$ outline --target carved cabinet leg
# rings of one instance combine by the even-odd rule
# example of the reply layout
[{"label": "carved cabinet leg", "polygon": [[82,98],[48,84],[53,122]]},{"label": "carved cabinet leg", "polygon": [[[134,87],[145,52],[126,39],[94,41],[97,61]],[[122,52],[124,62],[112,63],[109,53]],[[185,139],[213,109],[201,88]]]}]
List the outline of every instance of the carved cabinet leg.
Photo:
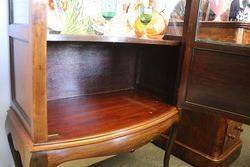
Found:
[{"label": "carved cabinet leg", "polygon": [[170,132],[169,139],[166,145],[165,153],[164,158],[164,167],[168,167],[169,166],[169,162],[171,154],[172,149],[174,142],[175,139],[177,134],[177,128],[178,128],[177,124],[175,124],[171,127]]},{"label": "carved cabinet leg", "polygon": [[12,135],[9,133],[7,136],[9,145],[13,158],[15,165],[15,167],[23,167],[21,159],[21,157],[18,151],[16,151],[16,150],[13,143]]},{"label": "carved cabinet leg", "polygon": [[35,152],[37,153],[32,153],[30,161],[30,167],[51,167],[53,166],[49,166],[48,160],[47,158],[47,154],[43,152]]}]

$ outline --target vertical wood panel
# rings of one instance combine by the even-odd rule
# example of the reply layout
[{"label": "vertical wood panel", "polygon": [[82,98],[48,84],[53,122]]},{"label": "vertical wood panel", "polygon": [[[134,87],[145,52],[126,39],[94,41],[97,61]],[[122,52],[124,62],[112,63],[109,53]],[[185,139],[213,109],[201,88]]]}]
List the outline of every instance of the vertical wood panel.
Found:
[{"label": "vertical wood panel", "polygon": [[[17,113],[20,111],[25,114],[19,115],[21,120],[23,115],[26,115],[26,120],[30,120],[28,127],[31,137],[34,143],[44,142],[47,141],[47,116],[46,105],[47,101],[46,96],[46,16],[46,1],[42,0],[10,0],[10,19],[9,34],[12,39],[10,43],[14,46],[11,49],[11,56],[13,60],[12,66],[13,70],[12,75],[12,79],[15,78],[12,82],[12,87],[13,103],[12,107]],[[27,124],[23,123],[26,127]]]},{"label": "vertical wood panel", "polygon": [[14,39],[13,42],[13,46],[14,50],[13,55],[14,66],[15,82],[15,98],[18,103],[28,117],[32,116],[31,115],[33,104],[33,99],[32,101],[33,96],[31,91],[30,91],[32,87],[32,69],[27,67],[32,67],[32,59],[29,52],[29,43]]},{"label": "vertical wood panel", "polygon": [[198,49],[194,49],[193,60],[191,64],[190,80],[189,80],[186,98],[188,102],[222,110],[232,113],[246,116],[250,117],[250,97],[250,81],[249,77],[245,77],[250,75],[250,56],[246,56],[233,54],[215,50]]},{"label": "vertical wood panel", "polygon": [[[32,127],[31,128],[32,121],[31,117],[33,109],[32,76],[33,75],[32,68],[32,58],[30,52],[30,44],[28,39],[29,35],[29,27],[28,23],[29,11],[29,0],[19,0],[17,1],[13,0],[9,0],[9,22],[10,24],[8,29],[10,38],[10,59],[11,81],[11,89],[12,99],[11,108],[15,111],[18,116],[24,127],[32,138],[33,134]],[[14,22],[19,24],[12,24]]]},{"label": "vertical wood panel", "polygon": [[48,137],[47,118],[47,105],[46,82],[46,35],[47,31],[46,22],[46,1],[42,0],[30,0],[30,35],[29,39],[30,43],[30,51],[32,56],[33,62],[32,71],[33,69],[33,102],[32,123],[33,139],[34,143],[46,142]]}]

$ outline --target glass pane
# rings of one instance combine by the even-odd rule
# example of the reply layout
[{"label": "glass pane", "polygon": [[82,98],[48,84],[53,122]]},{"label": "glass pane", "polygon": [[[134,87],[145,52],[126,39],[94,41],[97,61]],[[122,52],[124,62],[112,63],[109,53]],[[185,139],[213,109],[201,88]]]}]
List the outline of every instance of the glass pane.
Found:
[{"label": "glass pane", "polygon": [[198,22],[197,40],[200,40],[208,42],[214,42],[228,44],[232,44],[248,46],[250,45],[250,0],[201,0],[200,7]]},{"label": "glass pane", "polygon": [[27,0],[13,0],[13,23],[20,24],[27,24],[29,21],[29,1]]},{"label": "glass pane", "polygon": [[169,0],[168,2],[167,0],[168,7],[167,9],[170,20],[168,26],[167,33],[165,34],[169,35],[182,36],[183,26],[184,19],[185,15],[185,12],[186,0]]},{"label": "glass pane", "polygon": [[[185,0],[174,1],[170,0],[48,0],[47,17],[48,33],[53,34],[90,35],[119,36],[144,38],[161,39],[165,34],[174,35],[180,35],[182,31],[185,4]],[[174,24],[175,21],[179,24]]]}]

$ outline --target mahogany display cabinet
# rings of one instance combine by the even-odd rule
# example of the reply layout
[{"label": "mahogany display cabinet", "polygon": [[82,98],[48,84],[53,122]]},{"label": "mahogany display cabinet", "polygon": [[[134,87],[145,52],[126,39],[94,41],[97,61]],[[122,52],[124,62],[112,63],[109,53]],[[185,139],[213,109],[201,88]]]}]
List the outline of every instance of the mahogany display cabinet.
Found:
[{"label": "mahogany display cabinet", "polygon": [[[149,0],[148,7],[144,7],[138,17],[133,17],[136,13],[124,4],[113,11],[119,4],[110,5],[112,0],[102,1],[101,9],[102,17],[95,17],[94,2],[87,4],[94,8],[82,8],[90,13],[87,17],[81,17],[86,15],[80,8],[85,0],[60,1],[28,0],[24,1],[10,0],[9,27],[11,74],[12,102],[6,121],[6,130],[10,147],[16,166],[33,167],[54,167],[71,160],[114,155],[125,152],[130,152],[150,142],[170,128],[169,140],[165,144],[164,166],[167,166],[176,134],[177,126],[182,112],[188,110],[215,114],[219,117],[230,119],[249,124],[250,82],[248,76],[250,71],[249,46],[245,44],[218,42],[205,39],[196,38],[196,34],[199,23],[198,16],[200,0],[187,0],[185,9],[183,26],[181,32],[182,38],[166,31],[170,28],[161,13],[153,9],[154,0]],[[114,33],[123,33],[123,29],[118,26],[125,24],[127,29],[132,21],[130,28],[135,36],[131,36],[131,31],[125,35],[110,35],[111,31],[117,27],[121,28]],[[126,20],[119,24],[115,21],[118,16]],[[59,30],[61,19],[64,23],[64,27]],[[123,17],[122,12],[129,13],[129,17]],[[51,10],[56,19],[50,18]],[[143,6],[135,4],[135,10]],[[55,11],[59,5],[61,10]],[[62,14],[63,18],[57,17]],[[161,38],[166,33],[165,38]]]}]

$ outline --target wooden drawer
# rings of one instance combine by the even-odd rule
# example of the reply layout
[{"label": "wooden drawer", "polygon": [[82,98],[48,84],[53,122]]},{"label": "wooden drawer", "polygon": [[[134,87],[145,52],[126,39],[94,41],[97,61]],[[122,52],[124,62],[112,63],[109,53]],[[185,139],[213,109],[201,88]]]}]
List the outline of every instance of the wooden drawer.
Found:
[{"label": "wooden drawer", "polygon": [[225,135],[225,139],[223,148],[223,152],[227,151],[228,149],[232,147],[239,142],[240,142],[240,135],[243,130],[242,125],[243,124],[234,121],[228,120],[227,126],[227,130]]}]

